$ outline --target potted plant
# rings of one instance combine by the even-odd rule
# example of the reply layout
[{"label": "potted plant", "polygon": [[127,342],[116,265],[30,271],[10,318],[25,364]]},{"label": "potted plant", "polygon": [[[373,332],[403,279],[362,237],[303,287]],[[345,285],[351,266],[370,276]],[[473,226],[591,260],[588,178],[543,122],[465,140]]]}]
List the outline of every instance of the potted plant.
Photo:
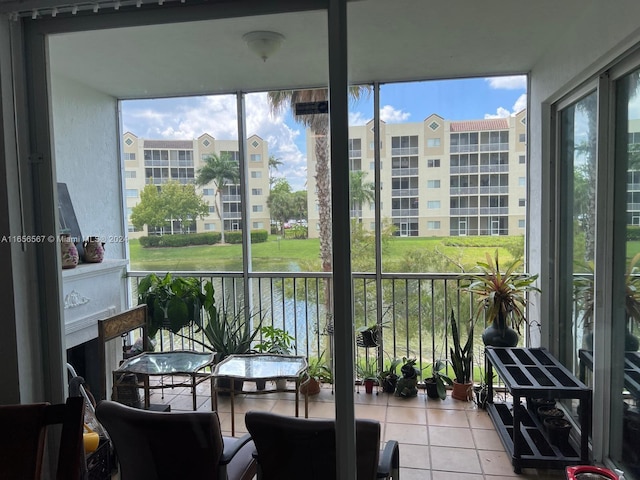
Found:
[{"label": "potted plant", "polygon": [[453,345],[450,349],[450,360],[455,375],[453,385],[452,398],[465,401],[472,399],[472,365],[473,343],[473,322],[470,323],[467,340],[463,347],[461,343],[458,327],[453,310],[450,317]]},{"label": "potted plant", "polygon": [[488,389],[489,385],[493,382],[496,376],[494,373],[490,378],[487,371],[482,368],[482,363],[478,362],[480,373],[481,380],[480,384],[474,387],[474,391],[476,398],[476,403],[479,409],[485,409],[489,399],[488,396]]},{"label": "potted plant", "polygon": [[417,379],[420,373],[420,371],[415,367],[416,359],[403,357],[403,364],[401,368],[402,377],[398,379],[394,395],[399,397],[408,398],[417,396]]},{"label": "potted plant", "polygon": [[482,312],[486,312],[486,318],[492,323],[483,331],[482,338],[485,345],[504,347],[513,347],[517,345],[521,326],[526,322],[525,310],[527,302],[527,294],[534,291],[541,292],[534,284],[539,275],[520,274],[519,270],[523,265],[523,261],[520,257],[515,259],[507,266],[505,271],[501,272],[499,263],[498,250],[496,250],[493,258],[486,252],[486,262],[477,262],[477,267],[482,273],[468,277],[470,283],[465,289],[475,297],[477,305],[476,312],[476,320]]},{"label": "potted plant", "polygon": [[314,395],[320,393],[320,386],[321,382],[331,382],[332,380],[331,370],[323,360],[324,352],[322,352],[319,357],[313,359],[309,359],[309,363],[307,371],[306,377],[300,386],[300,393],[310,395]]},{"label": "potted plant", "polygon": [[204,302],[204,297],[201,281],[193,277],[186,278],[180,277],[173,277],[169,272],[163,277],[159,277],[154,272],[143,278],[138,285],[138,304],[147,304],[147,311],[148,333],[152,339],[161,328],[167,328],[174,333],[178,332],[184,327],[194,322],[198,324],[201,322],[201,307]]},{"label": "potted plant", "polygon": [[[574,298],[582,314],[581,321],[584,330],[583,347],[592,351],[593,339],[593,323],[595,292],[595,276],[593,262],[585,262],[577,265],[580,269],[584,270],[584,274],[577,276],[574,281]],[[625,273],[625,311],[627,319],[627,327],[625,331],[625,351],[637,351],[640,346],[638,338],[633,335],[629,329],[631,322],[636,321],[640,326],[640,252],[630,260]]]},{"label": "potted plant", "polygon": [[375,324],[362,326],[356,329],[356,342],[358,346],[365,348],[370,348],[377,347],[379,343],[380,336],[385,325],[384,323],[373,323]]},{"label": "potted plant", "polygon": [[434,399],[438,398],[442,400],[446,399],[446,385],[453,385],[451,378],[444,374],[442,370],[446,367],[446,362],[442,360],[438,360],[431,365],[431,376],[425,378],[424,382],[427,396]]},{"label": "potted plant", "polygon": [[382,387],[383,391],[387,393],[394,393],[396,388],[398,377],[397,370],[398,366],[402,363],[402,360],[396,358],[390,362],[389,366],[379,374],[379,382]]},{"label": "potted plant", "polygon": [[[264,325],[259,330],[262,341],[254,347],[256,351],[262,353],[267,353],[283,355],[289,355],[293,346],[293,342],[295,338],[282,329],[274,327],[273,325]],[[286,390],[286,380],[282,379],[276,380],[276,388],[279,390]],[[256,384],[257,389],[262,390],[265,388],[265,382],[261,381]]]},{"label": "potted plant", "polygon": [[378,384],[378,380],[379,376],[377,367],[375,359],[374,361],[368,362],[365,361],[364,365],[358,364],[357,367],[357,372],[358,376],[361,380],[365,387],[365,392],[370,395],[373,391],[373,386]]}]

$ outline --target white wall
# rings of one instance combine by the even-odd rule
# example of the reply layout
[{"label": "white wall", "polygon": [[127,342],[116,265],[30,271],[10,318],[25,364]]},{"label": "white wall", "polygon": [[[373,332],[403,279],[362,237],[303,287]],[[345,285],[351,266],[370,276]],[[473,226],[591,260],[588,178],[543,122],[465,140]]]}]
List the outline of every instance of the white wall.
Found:
[{"label": "white wall", "polygon": [[125,258],[125,244],[120,239],[124,226],[122,200],[121,156],[118,149],[119,145],[117,103],[116,99],[66,78],[54,74],[51,79],[53,128],[57,182],[66,183],[78,222],[83,237],[100,236],[105,242],[105,259]]},{"label": "white wall", "polygon": [[[529,175],[530,190],[527,204],[529,208],[529,272],[540,272],[540,284],[544,294],[534,299],[532,319],[536,318],[544,320],[551,317],[550,295],[545,295],[549,290],[549,280],[552,270],[550,251],[553,247],[550,226],[551,211],[553,207],[550,202],[550,187],[553,183],[550,163],[551,158],[549,106],[576,87],[603,70],[618,57],[640,42],[640,3],[635,0],[616,0],[615,5],[607,1],[596,1],[586,2],[583,10],[576,12],[575,22],[567,27],[564,36],[557,39],[552,48],[541,57],[531,72],[529,123],[530,170]],[[533,345],[548,345],[548,332],[543,330],[541,339],[534,341]]]}]

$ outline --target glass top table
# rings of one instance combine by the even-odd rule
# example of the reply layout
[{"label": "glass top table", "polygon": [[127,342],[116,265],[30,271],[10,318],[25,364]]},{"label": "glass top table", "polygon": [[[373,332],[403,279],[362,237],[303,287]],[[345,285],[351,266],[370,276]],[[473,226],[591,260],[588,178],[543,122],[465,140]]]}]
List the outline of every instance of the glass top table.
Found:
[{"label": "glass top table", "polygon": [[[217,410],[218,392],[230,392],[231,406],[232,435],[235,435],[234,397],[236,393],[249,394],[262,394],[278,392],[290,392],[295,393],[295,416],[299,416],[299,388],[301,381],[305,376],[308,366],[306,358],[302,356],[267,354],[245,354],[241,355],[230,355],[216,365],[211,375],[213,399],[212,404],[212,410]],[[255,382],[264,381],[291,380],[295,382],[295,389],[282,388],[244,391],[239,392],[235,390],[234,380]],[[305,392],[305,418],[308,418],[308,397]],[[220,381],[227,378],[227,382]]]},{"label": "glass top table", "polygon": [[[150,390],[154,389],[181,386],[188,386],[192,388],[193,407],[196,411],[196,386],[206,380],[210,378],[210,373],[204,371],[205,368],[213,365],[215,353],[211,353],[187,351],[175,351],[171,352],[146,352],[131,358],[122,363],[113,373],[114,385],[117,385],[118,380],[124,374],[136,374],[142,381],[145,394],[145,409],[150,407]],[[169,376],[172,380],[168,385],[163,382],[158,385],[150,385],[149,376]],[[188,381],[175,381],[173,376],[184,377],[189,377]]]}]

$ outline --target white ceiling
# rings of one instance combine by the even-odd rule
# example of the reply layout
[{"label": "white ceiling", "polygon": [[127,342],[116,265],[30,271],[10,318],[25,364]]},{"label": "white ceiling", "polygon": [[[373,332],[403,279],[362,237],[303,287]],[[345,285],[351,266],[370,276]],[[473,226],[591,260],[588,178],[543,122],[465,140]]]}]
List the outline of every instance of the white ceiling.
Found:
[{"label": "white ceiling", "polygon": [[[50,64],[53,72],[63,75],[119,98],[157,97],[238,91],[254,91],[326,85],[328,81],[327,37],[326,14],[321,12],[304,12],[124,28],[55,35],[50,40]],[[400,0],[365,0],[348,3],[349,78],[354,83],[377,81],[381,82],[522,73],[530,71],[540,57],[566,34],[569,29],[580,28],[580,14],[592,4],[581,0],[458,0],[454,1]],[[250,51],[242,39],[243,34],[255,30],[273,30],[287,37],[280,50],[265,62]]]}]

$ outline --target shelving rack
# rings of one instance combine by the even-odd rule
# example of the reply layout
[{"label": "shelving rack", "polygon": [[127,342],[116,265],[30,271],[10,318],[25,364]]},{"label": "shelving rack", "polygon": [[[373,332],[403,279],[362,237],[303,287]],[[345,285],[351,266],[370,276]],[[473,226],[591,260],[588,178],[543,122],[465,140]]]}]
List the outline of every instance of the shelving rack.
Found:
[{"label": "shelving rack", "polygon": [[[588,438],[592,396],[591,389],[579,380],[544,348],[514,348],[486,347],[486,354],[488,378],[492,378],[494,369],[513,398],[512,408],[507,403],[493,404],[493,385],[489,382],[488,391],[489,402],[487,409],[506,450],[512,457],[512,463],[515,473],[520,473],[522,468],[563,468],[569,465],[589,464]],[[580,452],[576,452],[570,444],[560,447],[550,443],[536,415],[521,403],[521,398],[576,399],[580,401],[579,415],[580,429]]]}]

